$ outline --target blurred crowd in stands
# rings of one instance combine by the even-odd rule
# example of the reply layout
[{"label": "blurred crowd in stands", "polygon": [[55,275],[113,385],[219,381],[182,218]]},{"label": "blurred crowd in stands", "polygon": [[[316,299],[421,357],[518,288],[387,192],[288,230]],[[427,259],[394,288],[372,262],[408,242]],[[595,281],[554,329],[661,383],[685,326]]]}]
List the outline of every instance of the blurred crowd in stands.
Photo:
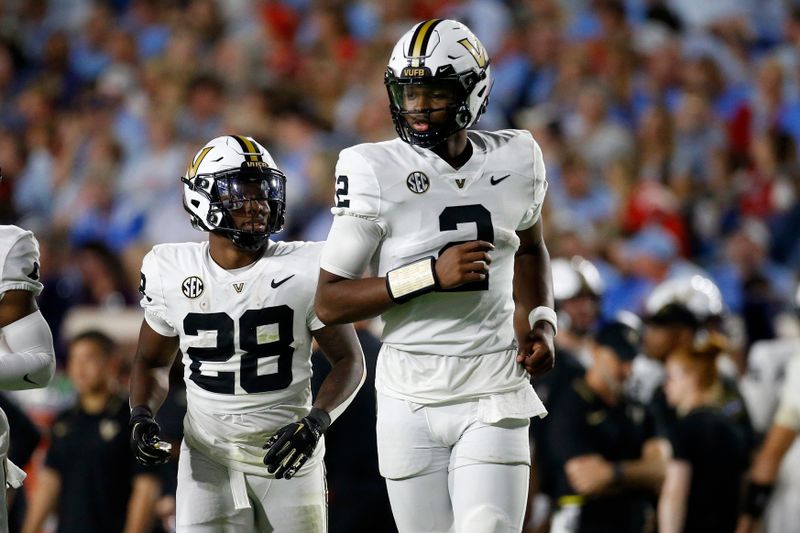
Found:
[{"label": "blurred crowd in stands", "polygon": [[800,255],[800,3],[790,0],[111,0],[5,0],[0,7],[0,221],[35,231],[41,247],[43,292],[38,302],[56,337],[61,375],[46,393],[24,392],[17,397],[41,425],[49,424],[55,411],[71,405],[73,389],[65,373],[68,341],[83,329],[101,329],[119,343],[124,359],[131,355],[139,324],[137,287],[142,256],[156,243],[206,239],[206,235],[192,229],[182,208],[180,176],[192,155],[209,139],[228,132],[251,135],[268,148],[287,177],[287,227],[276,239],[325,240],[331,220],[335,161],[340,149],[361,142],[395,138],[382,79],[392,44],[417,20],[437,17],[464,20],[488,49],[494,81],[489,106],[479,129],[528,128],[543,149],[550,184],[543,215],[548,246],[553,258],[580,256],[594,264],[603,285],[598,314],[609,321],[624,310],[644,316],[646,299],[663,280],[702,275],[721,289],[732,376],[746,375],[748,354],[756,342],[800,335],[794,304]]}]

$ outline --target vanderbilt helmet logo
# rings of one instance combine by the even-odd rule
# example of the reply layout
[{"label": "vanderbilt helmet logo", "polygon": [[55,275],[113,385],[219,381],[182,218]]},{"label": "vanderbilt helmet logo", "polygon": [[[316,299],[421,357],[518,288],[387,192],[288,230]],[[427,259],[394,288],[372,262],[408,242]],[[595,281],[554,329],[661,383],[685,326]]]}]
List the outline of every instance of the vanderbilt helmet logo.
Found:
[{"label": "vanderbilt helmet logo", "polygon": [[429,187],[429,179],[424,173],[417,171],[410,173],[407,179],[407,185],[410,190],[415,193],[421,194],[427,191]]},{"label": "vanderbilt helmet logo", "polygon": [[182,290],[184,295],[188,298],[194,299],[201,295],[204,289],[203,281],[198,276],[192,276],[185,279],[182,284]]},{"label": "vanderbilt helmet logo", "polygon": [[462,46],[464,46],[467,50],[473,57],[476,61],[477,65],[481,68],[485,68],[488,63],[488,57],[485,50],[478,42],[477,48],[467,37],[458,41]]}]

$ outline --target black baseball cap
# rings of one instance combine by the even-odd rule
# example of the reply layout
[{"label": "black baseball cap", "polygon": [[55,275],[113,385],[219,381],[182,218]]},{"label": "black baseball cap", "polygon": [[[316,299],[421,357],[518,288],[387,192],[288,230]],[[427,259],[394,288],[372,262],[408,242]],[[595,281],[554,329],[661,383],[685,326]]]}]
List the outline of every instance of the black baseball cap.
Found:
[{"label": "black baseball cap", "polygon": [[621,360],[628,361],[632,360],[637,356],[641,342],[641,335],[639,331],[627,323],[619,321],[613,321],[605,324],[599,328],[595,335],[595,340],[596,344],[610,348]]},{"label": "black baseball cap", "polygon": [[665,305],[650,315],[645,317],[644,322],[648,324],[659,326],[687,326],[697,328],[700,324],[698,319],[692,311],[684,304],[677,302],[672,302]]}]

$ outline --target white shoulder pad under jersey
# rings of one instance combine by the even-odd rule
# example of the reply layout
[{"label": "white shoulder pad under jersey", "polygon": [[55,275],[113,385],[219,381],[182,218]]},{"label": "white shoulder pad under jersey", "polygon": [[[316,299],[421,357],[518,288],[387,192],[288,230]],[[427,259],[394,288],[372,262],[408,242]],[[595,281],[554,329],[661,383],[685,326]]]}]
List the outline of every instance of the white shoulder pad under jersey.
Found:
[{"label": "white shoulder pad under jersey", "polygon": [[143,262],[141,278],[142,305],[148,325],[164,336],[179,336],[189,400],[194,407],[220,413],[242,413],[277,405],[310,406],[311,332],[324,326],[314,313],[313,307],[322,243],[271,242],[263,257],[251,265],[237,270],[225,270],[212,261],[207,243],[158,244],[149,252]]},{"label": "white shoulder pad under jersey", "polygon": [[488,281],[468,285],[453,291],[433,293],[416,298],[383,314],[383,341],[407,352],[446,355],[474,355],[509,349],[514,343],[512,286],[514,255],[519,245],[516,231],[530,228],[539,218],[547,186],[542,152],[528,131],[503,130],[495,132],[472,131],[468,133],[474,155],[457,171],[431,151],[410,145],[398,139],[386,142],[358,145],[341,151],[336,170],[337,188],[333,213],[338,216],[357,216],[373,220],[383,228],[384,237],[369,266],[373,275],[384,276],[387,271],[427,256],[438,256],[442,249],[455,243],[478,239],[495,243]]},{"label": "white shoulder pad under jersey", "polygon": [[38,243],[32,232],[24,230],[16,226],[10,225],[0,225],[0,299],[5,292],[12,290],[26,290],[38,295],[43,288],[40,281],[39,260],[39,250]]},{"label": "white shoulder pad under jersey", "polygon": [[747,406],[754,429],[761,433],[765,433],[771,424],[780,398],[780,393],[784,386],[788,362],[795,354],[800,353],[800,339],[790,338],[775,339],[759,341],[753,344],[747,358],[747,369],[739,384],[740,390]]}]

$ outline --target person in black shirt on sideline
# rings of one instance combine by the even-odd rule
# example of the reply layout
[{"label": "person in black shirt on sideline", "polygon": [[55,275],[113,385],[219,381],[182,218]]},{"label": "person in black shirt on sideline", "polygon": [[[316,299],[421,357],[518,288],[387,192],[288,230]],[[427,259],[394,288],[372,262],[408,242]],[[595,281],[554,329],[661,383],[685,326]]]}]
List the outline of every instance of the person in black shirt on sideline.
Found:
[{"label": "person in black shirt on sideline", "polygon": [[751,440],[741,425],[727,414],[719,404],[716,391],[721,387],[715,358],[724,350],[724,338],[711,333],[704,345],[689,350],[681,349],[669,355],[667,361],[665,391],[668,403],[677,410],[678,419],[671,436],[674,455],[668,466],[658,508],[659,528],[660,533],[733,532],[737,521],[741,488],[751,449]]},{"label": "person in black shirt on sideline", "polygon": [[[649,397],[638,397],[639,401],[648,404],[655,417],[659,433],[671,441],[678,418],[674,408],[667,403],[663,388],[663,363],[670,354],[680,350],[689,351],[711,333],[723,339],[725,334],[723,326],[726,311],[719,289],[711,280],[700,275],[694,275],[690,277],[668,279],[656,287],[648,298],[645,306],[643,348],[645,354],[659,364],[640,369],[652,375],[637,373],[635,365],[632,380],[650,382],[649,386],[642,387],[653,391]],[[732,420],[738,423],[752,445],[755,441],[755,436],[746,406],[737,384],[735,371],[728,363],[727,368],[733,370],[721,376],[711,393],[714,398],[714,404]]]},{"label": "person in black shirt on sideline", "polygon": [[569,388],[559,394],[559,401],[550,413],[552,420],[547,435],[549,448],[558,462],[560,470],[556,486],[559,508],[554,515],[551,532],[641,532],[645,525],[653,494],[659,490],[668,456],[667,442],[656,436],[654,421],[644,406],[628,401],[624,395],[624,383],[630,373],[631,363],[638,351],[640,338],[638,328],[630,324],[636,317],[626,315],[625,322],[620,320],[606,324],[597,331],[591,351],[593,360],[584,377],[574,379]]},{"label": "person in black shirt on sideline", "polygon": [[160,481],[156,471],[143,467],[136,462],[129,446],[128,423],[130,414],[128,401],[117,394],[115,345],[107,336],[97,331],[90,331],[78,335],[69,343],[67,372],[78,395],[76,405],[58,414],[51,430],[51,443],[43,466],[38,474],[22,533],[37,533],[52,510],[58,517],[57,533],[148,533],[153,527],[153,506],[160,491]]}]

